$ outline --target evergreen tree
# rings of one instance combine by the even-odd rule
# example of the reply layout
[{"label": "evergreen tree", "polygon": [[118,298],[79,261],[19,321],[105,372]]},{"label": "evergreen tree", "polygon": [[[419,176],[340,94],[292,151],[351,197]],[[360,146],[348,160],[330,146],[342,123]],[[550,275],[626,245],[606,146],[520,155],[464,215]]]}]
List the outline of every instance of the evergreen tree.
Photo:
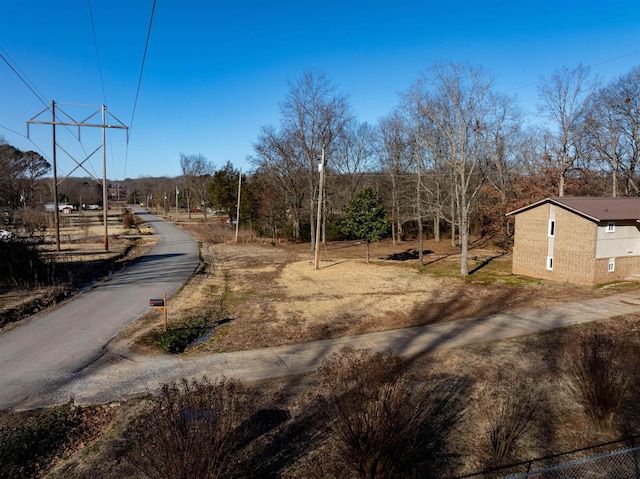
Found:
[{"label": "evergreen tree", "polygon": [[377,241],[383,238],[387,234],[389,226],[388,215],[376,191],[370,187],[365,187],[357,193],[355,197],[348,204],[345,217],[340,226],[341,231],[345,234],[353,238],[361,239],[366,241],[366,262],[369,263],[369,249],[371,241]]}]

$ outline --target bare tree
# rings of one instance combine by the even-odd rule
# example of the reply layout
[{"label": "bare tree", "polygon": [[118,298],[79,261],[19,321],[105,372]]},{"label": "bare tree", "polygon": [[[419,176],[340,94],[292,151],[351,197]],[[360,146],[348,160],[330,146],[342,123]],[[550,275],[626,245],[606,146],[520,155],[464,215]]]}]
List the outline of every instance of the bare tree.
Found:
[{"label": "bare tree", "polygon": [[334,158],[332,164],[332,170],[343,179],[341,185],[347,186],[342,192],[343,205],[350,201],[362,187],[364,175],[372,170],[374,163],[374,129],[367,123],[362,123],[352,120],[346,124],[342,135],[338,137],[333,150]]},{"label": "bare tree", "polygon": [[350,117],[348,100],[346,96],[337,92],[324,73],[314,70],[308,70],[295,82],[290,84],[288,93],[281,107],[283,129],[289,133],[294,143],[294,149],[306,161],[307,167],[308,198],[312,248],[315,248],[315,209],[314,205],[317,195],[317,160],[324,149],[327,157],[330,157],[331,147],[337,136],[341,134]]},{"label": "bare tree", "polygon": [[[588,151],[594,158],[599,165],[611,175],[611,194],[615,197],[621,193],[626,196],[636,195],[640,194],[640,188],[637,176],[638,163],[640,159],[640,67],[636,67],[627,74],[623,75],[603,88],[599,89],[593,97],[584,121],[583,133]],[[624,181],[623,185],[619,185],[620,178]]]},{"label": "bare tree", "polygon": [[285,203],[290,211],[293,239],[297,241],[301,238],[300,226],[303,202],[305,198],[305,163],[300,161],[300,155],[297,154],[294,141],[288,130],[278,131],[272,126],[261,127],[261,132],[254,147],[258,157],[252,159],[252,163],[256,166],[263,180],[271,179],[271,188],[281,196],[281,201]]},{"label": "bare tree", "polygon": [[468,275],[468,252],[471,216],[476,198],[482,184],[481,168],[483,132],[486,127],[487,105],[492,81],[481,68],[450,63],[433,65],[414,87],[419,94],[419,111],[428,122],[426,133],[420,135],[420,139],[430,152],[432,157],[442,161],[451,175],[451,196],[455,212],[455,220],[452,218],[452,226],[458,224],[460,239],[461,255],[460,276]]},{"label": "bare tree", "polygon": [[611,87],[614,91],[611,95],[615,100],[614,104],[619,118],[623,153],[623,169],[625,176],[625,195],[640,194],[639,180],[637,174],[637,169],[640,165],[640,66],[636,66],[627,74],[620,77]]},{"label": "bare tree", "polygon": [[189,218],[191,217],[190,213],[193,205],[193,201],[197,202],[202,211],[205,223],[207,219],[207,212],[209,188],[215,169],[214,165],[201,154],[186,155],[182,153],[180,155],[180,161],[185,189],[185,195],[187,199],[187,208],[189,212]]},{"label": "bare tree", "polygon": [[420,84],[416,82],[403,96],[402,109],[409,132],[407,139],[408,165],[414,179],[414,191],[412,196],[413,216],[417,225],[418,247],[418,256],[419,266],[423,265],[424,242],[423,223],[426,207],[423,200],[425,185],[423,180],[425,169],[426,142],[425,137],[429,128],[425,120],[421,106],[423,99],[423,91]]},{"label": "bare tree", "polygon": [[554,128],[548,132],[547,154],[554,163],[558,176],[558,195],[563,196],[565,192],[565,181],[568,173],[575,168],[580,157],[580,124],[586,113],[591,99],[595,92],[596,84],[588,81],[589,68],[580,64],[575,69],[564,67],[554,73],[550,79],[542,79],[538,89],[539,97],[542,103],[539,107],[540,114],[551,121]]},{"label": "bare tree", "polygon": [[380,168],[388,174],[391,182],[391,219],[393,244],[399,242],[403,234],[403,214],[401,209],[404,179],[409,170],[408,161],[409,150],[407,134],[407,125],[398,110],[380,120],[377,128],[378,140],[377,152]]},{"label": "bare tree", "polygon": [[484,146],[486,158],[484,176],[499,197],[499,212],[503,246],[508,243],[510,236],[508,219],[506,215],[512,189],[513,177],[516,169],[514,166],[518,142],[520,135],[521,113],[515,106],[514,98],[496,94],[490,94],[489,107],[483,138],[485,142]]}]

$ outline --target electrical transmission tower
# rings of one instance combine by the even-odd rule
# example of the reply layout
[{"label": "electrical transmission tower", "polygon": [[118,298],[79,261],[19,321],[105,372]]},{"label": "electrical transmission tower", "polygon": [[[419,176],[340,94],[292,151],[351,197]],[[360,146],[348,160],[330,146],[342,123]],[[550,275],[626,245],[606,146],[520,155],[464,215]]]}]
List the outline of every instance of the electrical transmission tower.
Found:
[{"label": "electrical transmission tower", "polygon": [[[63,105],[98,108],[83,120],[77,121],[59,107],[56,110],[57,103],[52,100],[51,105],[27,121],[27,137],[29,137],[29,124],[35,124],[52,125],[53,167],[53,184],[56,251],[60,252],[60,229],[58,195],[58,186],[68,177],[80,167],[92,178],[99,183],[98,179],[84,167],[84,163],[90,159],[97,151],[102,150],[103,173],[102,182],[103,204],[104,239],[105,252],[109,250],[108,237],[108,206],[106,168],[106,146],[105,135],[106,129],[126,129],[128,142],[128,127],[114,116],[107,112],[106,105],[91,105],[63,103]],[[56,142],[56,129],[57,125],[68,127],[78,127],[78,140],[80,140],[80,127],[86,127],[102,128],[102,143],[81,161],[77,160]],[[59,148],[77,164],[74,168],[58,182],[56,153]],[[51,121],[38,120],[46,111],[51,111]],[[100,123],[89,123],[98,114],[102,115]],[[106,124],[107,115],[118,124]],[[65,116],[69,120],[59,120],[60,116]]]}]

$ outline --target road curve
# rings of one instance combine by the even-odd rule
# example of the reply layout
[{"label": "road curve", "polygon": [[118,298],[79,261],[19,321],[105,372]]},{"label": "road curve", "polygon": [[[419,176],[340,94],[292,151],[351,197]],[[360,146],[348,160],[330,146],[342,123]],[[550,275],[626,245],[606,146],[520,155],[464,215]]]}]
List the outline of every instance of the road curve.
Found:
[{"label": "road curve", "polygon": [[146,211],[137,210],[136,214],[145,220],[155,231],[158,237],[158,244],[145,256],[99,285],[51,311],[42,314],[0,335],[0,409],[19,408],[22,403],[46,401],[42,396],[66,383],[70,378],[103,355],[107,344],[125,326],[138,318],[148,310],[150,298],[161,298],[164,293],[169,297],[188,280],[198,266],[199,259],[197,242],[190,235]]}]

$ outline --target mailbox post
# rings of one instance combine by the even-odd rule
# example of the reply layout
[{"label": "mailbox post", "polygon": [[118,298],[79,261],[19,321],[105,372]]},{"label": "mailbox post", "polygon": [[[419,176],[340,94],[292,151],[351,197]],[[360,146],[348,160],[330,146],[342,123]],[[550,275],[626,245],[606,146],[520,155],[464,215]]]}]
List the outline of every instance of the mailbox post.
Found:
[{"label": "mailbox post", "polygon": [[167,307],[166,294],[164,294],[162,299],[150,299],[150,306],[156,308],[161,309],[163,310],[164,318],[164,327],[165,333],[167,330],[167,325],[168,321],[167,314]]}]

